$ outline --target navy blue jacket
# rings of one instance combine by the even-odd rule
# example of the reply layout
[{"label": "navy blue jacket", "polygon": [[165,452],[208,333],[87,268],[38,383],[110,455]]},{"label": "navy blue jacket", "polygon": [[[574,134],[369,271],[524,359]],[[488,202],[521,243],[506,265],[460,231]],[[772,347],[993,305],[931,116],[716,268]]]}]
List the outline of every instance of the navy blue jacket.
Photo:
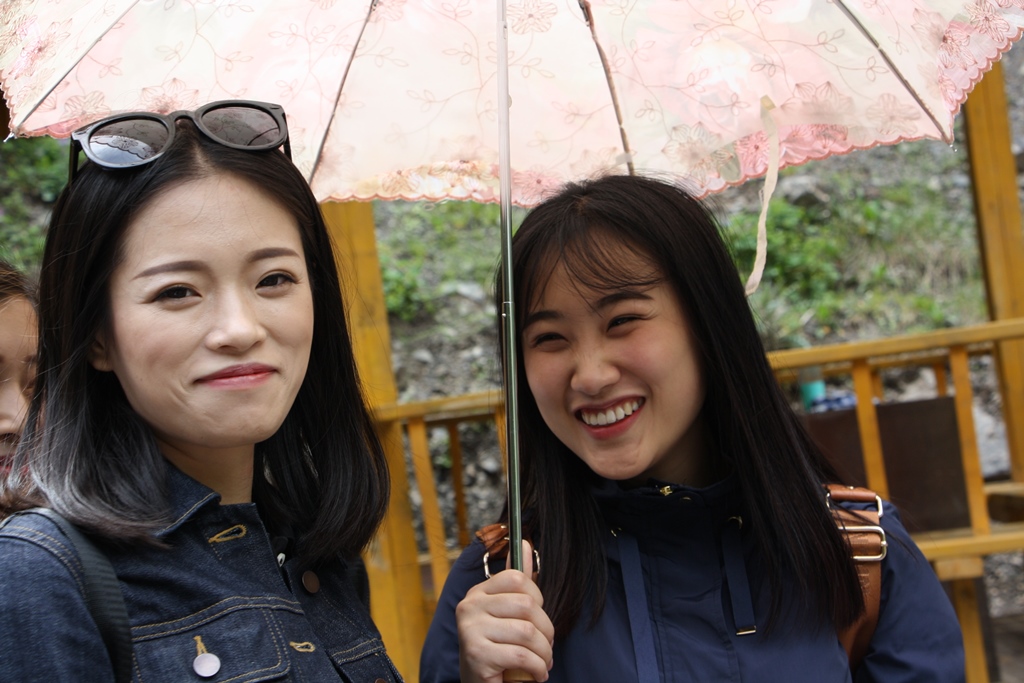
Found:
[{"label": "navy blue jacket", "polygon": [[[749,535],[741,531],[732,551],[723,540],[730,518],[745,514],[734,478],[702,490],[676,486],[666,497],[654,486],[625,491],[612,481],[594,492],[609,529],[606,539],[609,585],[604,611],[595,625],[589,628],[590,614],[585,612],[569,634],[556,634],[551,682],[602,681],[625,683],[639,681],[624,585],[642,581],[660,680],[666,683],[700,682],[815,683],[955,683],[965,681],[962,637],[954,611],[932,569],[910,539],[892,505],[886,502],[881,522],[888,536],[888,554],[883,563],[880,619],[867,655],[852,678],[846,655],[832,627],[809,627],[799,613],[799,587],[790,586],[786,596],[787,610],[769,635],[764,631],[770,600],[767,579],[758,561]],[[456,562],[442,591],[421,658],[421,683],[458,683],[459,674],[455,607],[471,587],[484,579],[481,542],[475,541]],[[749,635],[737,635],[732,590],[752,604],[758,631]],[[637,538],[642,576],[624,575],[622,535]],[[746,570],[747,585],[731,585],[727,577],[730,551]],[[491,571],[501,571],[504,562],[492,564]]]},{"label": "navy blue jacket", "polygon": [[[155,536],[168,547],[103,545],[119,579],[129,615],[134,653],[133,680],[148,683],[166,681],[333,681],[395,683],[402,680],[390,661],[368,611],[368,586],[362,562],[335,561],[313,568],[273,546],[254,504],[220,506],[218,494],[169,466],[172,521]],[[0,677],[2,683],[108,683],[114,680],[111,662],[81,592],[83,570],[71,543],[51,522],[38,514],[17,515],[0,529]],[[192,666],[203,651],[218,657],[213,676],[199,677]]]}]

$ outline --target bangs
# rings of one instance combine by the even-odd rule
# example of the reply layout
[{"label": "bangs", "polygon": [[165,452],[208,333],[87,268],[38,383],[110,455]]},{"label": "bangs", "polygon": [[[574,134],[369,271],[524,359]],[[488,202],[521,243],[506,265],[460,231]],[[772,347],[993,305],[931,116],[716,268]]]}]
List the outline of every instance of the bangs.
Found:
[{"label": "bangs", "polygon": [[564,266],[569,279],[577,290],[615,291],[625,289],[647,289],[663,283],[666,278],[652,255],[615,234],[614,229],[600,225],[564,225],[550,230],[531,241],[530,248],[517,255],[515,291],[518,309],[516,325],[520,326],[543,294],[554,271],[559,265]]}]

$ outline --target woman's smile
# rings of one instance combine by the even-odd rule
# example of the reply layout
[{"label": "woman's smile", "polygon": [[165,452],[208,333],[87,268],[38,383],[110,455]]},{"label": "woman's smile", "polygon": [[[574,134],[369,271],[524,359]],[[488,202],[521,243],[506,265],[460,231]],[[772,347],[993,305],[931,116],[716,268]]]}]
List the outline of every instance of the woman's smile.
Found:
[{"label": "woman's smile", "polygon": [[228,367],[200,378],[196,382],[216,388],[235,389],[244,389],[259,386],[269,379],[275,371],[273,367],[257,363],[248,363]]},{"label": "woman's smile", "polygon": [[610,427],[618,425],[633,415],[643,406],[644,400],[640,398],[617,402],[612,407],[598,409],[582,408],[577,411],[580,420],[592,428],[605,427]]}]

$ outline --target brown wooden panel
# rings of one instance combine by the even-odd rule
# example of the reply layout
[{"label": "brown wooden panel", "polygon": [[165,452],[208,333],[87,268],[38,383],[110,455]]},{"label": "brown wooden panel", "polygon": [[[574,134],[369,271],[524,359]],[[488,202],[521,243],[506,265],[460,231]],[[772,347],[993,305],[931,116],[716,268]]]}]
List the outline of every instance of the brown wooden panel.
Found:
[{"label": "brown wooden panel", "polygon": [[[970,522],[964,478],[960,457],[959,437],[953,397],[937,398],[877,405],[877,412],[890,500],[899,507],[904,522],[910,532],[941,530],[969,526]],[[805,426],[848,484],[866,486],[861,441],[854,408],[802,416]]]}]

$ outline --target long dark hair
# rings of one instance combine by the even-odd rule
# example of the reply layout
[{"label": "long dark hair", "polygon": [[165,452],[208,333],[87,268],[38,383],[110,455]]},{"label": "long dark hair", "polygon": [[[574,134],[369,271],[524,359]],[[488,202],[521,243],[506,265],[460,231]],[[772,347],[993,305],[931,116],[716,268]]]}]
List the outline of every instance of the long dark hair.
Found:
[{"label": "long dark hair", "polygon": [[38,379],[24,434],[24,442],[3,499],[7,510],[46,503],[76,523],[112,539],[146,540],[167,521],[166,467],[150,429],[129,405],[114,373],[97,372],[88,361],[88,351],[98,332],[107,328],[110,316],[109,281],[120,259],[124,234],[133,217],[161,193],[184,182],[227,172],[257,187],[297,219],[310,278],[315,322],[308,370],[295,401],[279,431],[255,448],[253,498],[272,533],[298,532],[299,551],[309,559],[357,555],[371,539],[386,512],[390,481],[383,452],[363,398],[349,335],[332,246],[320,209],[303,176],[280,151],[253,152],[230,149],[199,134],[190,122],[181,121],[171,148],[149,165],[114,171],[88,164],[59,197],[53,211],[42,264],[39,297],[41,331]]},{"label": "long dark hair", "polygon": [[[558,264],[564,264],[571,277],[585,287],[601,289],[668,284],[682,305],[697,345],[706,391],[702,413],[715,471],[734,471],[749,515],[760,562],[766,567],[772,593],[769,626],[780,614],[785,586],[805,586],[811,615],[842,629],[863,613],[863,599],[852,558],[826,507],[822,484],[839,480],[800,424],[782,392],[769,365],[737,271],[712,213],[686,190],[670,182],[636,176],[611,176],[569,185],[530,212],[513,238],[512,257],[518,330]],[[542,418],[528,384],[520,352],[517,371],[523,503],[529,514],[525,530],[535,539],[544,564],[538,582],[545,597],[545,608],[559,633],[569,632],[590,600],[594,620],[602,610],[607,581],[600,512],[586,485],[597,476],[552,433]],[[655,267],[638,273],[626,270],[623,249]]]}]

